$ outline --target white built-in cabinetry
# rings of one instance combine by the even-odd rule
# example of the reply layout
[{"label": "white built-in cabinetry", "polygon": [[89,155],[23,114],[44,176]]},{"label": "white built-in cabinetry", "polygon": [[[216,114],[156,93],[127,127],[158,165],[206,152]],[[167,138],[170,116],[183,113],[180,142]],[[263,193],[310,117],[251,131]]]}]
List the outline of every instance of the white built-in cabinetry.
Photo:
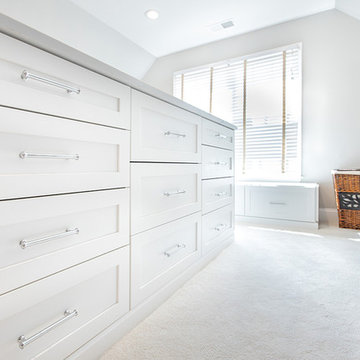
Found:
[{"label": "white built-in cabinetry", "polygon": [[110,339],[116,340],[134,324],[151,311],[183,281],[198,270],[233,239],[234,191],[233,126],[195,109],[189,111],[170,103],[57,57],[4,35],[0,36],[0,215],[0,359],[95,359]]},{"label": "white built-in cabinetry", "polygon": [[292,225],[296,226],[317,228],[319,221],[319,184],[313,183],[254,182],[244,182],[237,185],[236,194],[236,214],[242,220],[248,221],[263,222],[271,224]]}]

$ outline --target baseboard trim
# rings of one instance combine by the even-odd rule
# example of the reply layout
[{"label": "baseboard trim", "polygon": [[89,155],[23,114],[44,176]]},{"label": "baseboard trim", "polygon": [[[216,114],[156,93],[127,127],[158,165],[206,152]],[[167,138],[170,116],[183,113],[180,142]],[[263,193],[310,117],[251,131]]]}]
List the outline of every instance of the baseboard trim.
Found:
[{"label": "baseboard trim", "polygon": [[334,227],[338,227],[338,218],[337,209],[335,208],[320,208],[319,214],[320,220],[320,224],[325,226]]},{"label": "baseboard trim", "polygon": [[211,261],[215,258],[227,247],[234,241],[234,233],[229,238],[225,239],[220,245],[205,255],[198,261],[189,268],[160,291],[132,310],[123,317],[115,322],[100,333],[67,358],[69,360],[97,360],[115,343],[119,340],[154,311],[172,295],[187,281],[203,268]]}]

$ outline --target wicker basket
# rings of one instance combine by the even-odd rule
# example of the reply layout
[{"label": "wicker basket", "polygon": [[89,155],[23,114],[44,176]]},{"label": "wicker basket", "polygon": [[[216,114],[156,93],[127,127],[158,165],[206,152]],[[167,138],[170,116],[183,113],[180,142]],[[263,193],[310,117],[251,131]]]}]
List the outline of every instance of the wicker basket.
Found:
[{"label": "wicker basket", "polygon": [[332,170],[335,191],[339,222],[339,228],[360,229],[360,170]]}]

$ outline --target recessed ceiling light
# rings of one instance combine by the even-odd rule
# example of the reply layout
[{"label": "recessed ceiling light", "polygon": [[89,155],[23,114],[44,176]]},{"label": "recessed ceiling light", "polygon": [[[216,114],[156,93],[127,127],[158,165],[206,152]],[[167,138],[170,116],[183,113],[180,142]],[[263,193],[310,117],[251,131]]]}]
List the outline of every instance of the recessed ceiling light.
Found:
[{"label": "recessed ceiling light", "polygon": [[150,9],[145,12],[145,16],[150,19],[152,20],[156,20],[159,16],[159,14],[156,10]]}]

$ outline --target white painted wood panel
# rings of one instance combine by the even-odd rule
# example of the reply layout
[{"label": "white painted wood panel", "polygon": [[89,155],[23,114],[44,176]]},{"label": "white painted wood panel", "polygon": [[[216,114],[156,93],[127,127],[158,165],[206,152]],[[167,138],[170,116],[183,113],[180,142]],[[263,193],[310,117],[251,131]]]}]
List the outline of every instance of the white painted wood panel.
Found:
[{"label": "white painted wood panel", "polygon": [[[65,359],[120,318],[137,319],[139,313],[129,313],[130,289],[133,308],[138,309],[150,299],[160,299],[162,291],[172,285],[193,266],[200,266],[206,257],[217,252],[231,238],[233,224],[232,196],[228,196],[233,185],[233,126],[208,115],[226,127],[205,121],[206,114],[185,104],[184,108],[170,97],[167,102],[159,100],[163,95],[150,90],[156,97],[132,90],[127,86],[0,34],[0,47],[7,50],[0,54],[0,223],[0,359]],[[63,322],[20,350],[18,342],[19,335],[28,338],[63,318],[65,310],[77,311],[77,315]],[[26,80],[20,77],[25,70],[32,75]],[[203,190],[201,180],[202,170],[205,179]],[[128,188],[131,183],[131,209]],[[130,224],[133,236],[129,245]],[[202,217],[202,206],[208,213]],[[202,258],[202,245],[207,254]],[[132,161],[130,181],[130,149]],[[202,189],[206,199],[202,205]],[[68,157],[60,159],[48,155]],[[130,249],[132,258],[130,274]],[[203,122],[207,127],[202,131]]]},{"label": "white painted wood panel", "polygon": [[207,214],[202,217],[202,250],[203,254],[205,254],[216,247],[221,243],[227,238],[233,234],[234,228],[234,213],[233,204],[231,204]]},{"label": "white painted wood panel", "polygon": [[[99,124],[128,129],[130,128],[130,88],[124,85],[40,50],[5,36],[0,36],[0,47],[7,50],[0,53],[0,105],[68,118],[91,122]],[[73,93],[69,94],[65,89],[33,79],[23,80],[21,76],[24,70],[36,75],[80,90],[79,94]]]},{"label": "white painted wood panel", "polygon": [[202,180],[202,209],[203,215],[207,213],[234,202],[234,178],[222,178],[216,179]]},{"label": "white painted wood panel", "polygon": [[171,221],[201,210],[201,166],[196,164],[165,164],[133,163],[131,166],[131,235]]},{"label": "white painted wood panel", "polygon": [[202,124],[202,144],[226,149],[230,150],[234,150],[234,130],[228,128],[220,125],[208,120],[203,119]]},{"label": "white painted wood panel", "polygon": [[202,146],[202,179],[206,179],[224,177],[230,177],[234,176],[234,152],[232,151],[217,148],[208,146]]},{"label": "white painted wood panel", "polygon": [[264,218],[298,221],[309,222],[318,222],[318,202],[317,187],[298,186],[269,184],[266,186],[253,186],[247,185],[245,188],[245,216],[250,216]]},{"label": "white painted wood panel", "polygon": [[201,214],[197,213],[133,236],[131,240],[132,245],[131,260],[131,279],[132,283],[131,292],[131,308],[134,308],[144,300],[158,291],[171,281],[191,264],[200,257],[201,231]]},{"label": "white painted wood panel", "polygon": [[[18,110],[0,107],[0,164],[0,199],[5,199],[70,192],[129,186],[129,168],[130,136],[129,131],[110,128]],[[23,153],[44,155],[48,154],[72,156],[78,155],[78,159],[69,159],[37,158],[20,158]]]},{"label": "white painted wood panel", "polygon": [[177,162],[192,162],[197,163],[201,162],[201,117],[188,112],[147,95],[134,90],[132,90],[132,120],[131,161]]},{"label": "white painted wood panel", "polygon": [[[1,296],[0,301],[0,345],[2,359],[26,360],[31,359],[63,359],[89,340],[114,321],[129,311],[129,255],[128,246],[43,279]],[[21,349],[18,343],[18,338],[23,335],[27,338],[31,337],[55,322],[63,318],[66,310],[77,311],[78,315],[68,319],[47,333]]]},{"label": "white painted wood panel", "polygon": [[[0,294],[44,277],[125,245],[129,244],[129,189],[119,189],[117,190],[110,190],[24,199],[20,200],[0,201],[0,279]],[[70,236],[66,235],[66,230],[78,230],[70,232]],[[49,235],[58,235],[58,237],[46,239]]]}]

